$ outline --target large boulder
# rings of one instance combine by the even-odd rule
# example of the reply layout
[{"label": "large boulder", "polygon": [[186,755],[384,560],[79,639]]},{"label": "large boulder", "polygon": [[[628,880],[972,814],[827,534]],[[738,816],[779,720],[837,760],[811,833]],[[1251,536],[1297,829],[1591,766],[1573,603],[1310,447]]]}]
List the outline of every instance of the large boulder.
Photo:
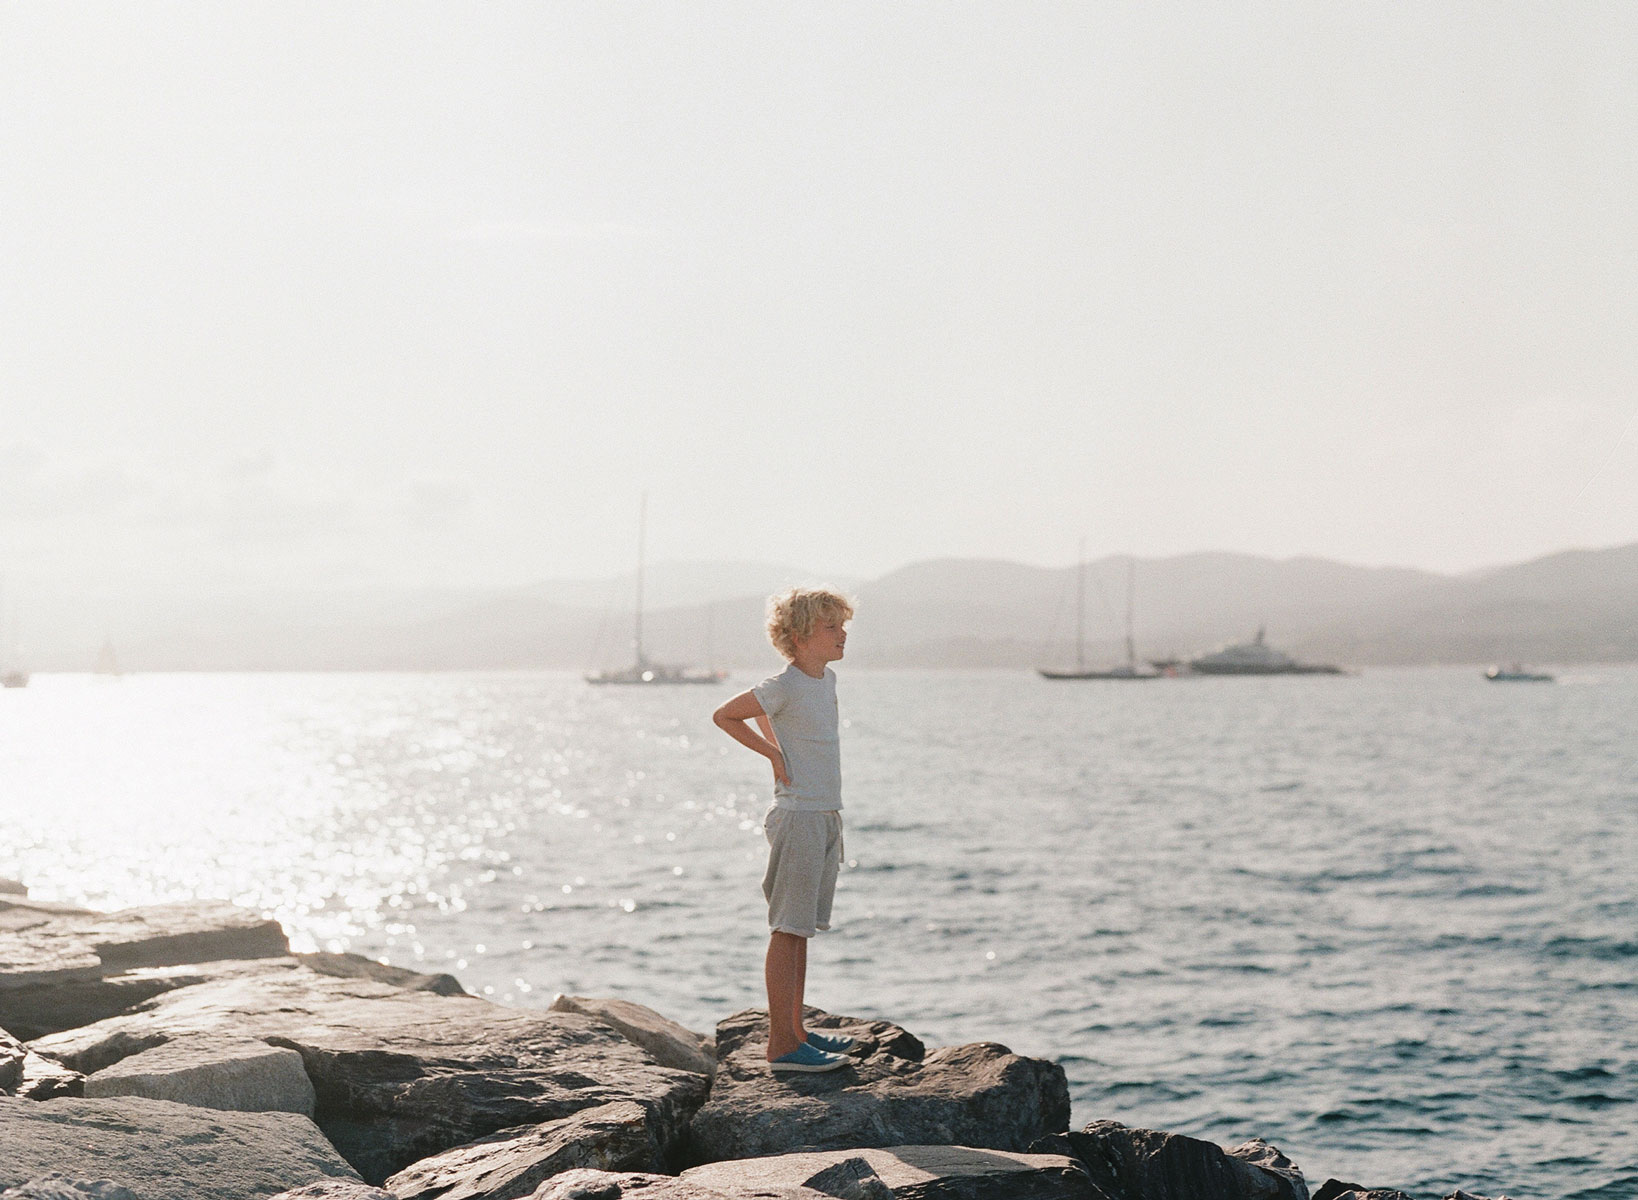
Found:
[{"label": "large boulder", "polygon": [[218,901],[160,905],[101,913],[12,897],[0,897],[0,1025],[27,1040],[118,1013],[165,990],[199,981],[202,976],[173,968],[212,961],[258,959],[289,954],[288,942],[279,923],[251,911]]},{"label": "large boulder", "polygon": [[75,1179],[57,1171],[14,1187],[0,1190],[0,1200],[142,1200],[128,1189],[104,1179],[91,1180]]},{"label": "large boulder", "polygon": [[136,1011],[35,1041],[32,1048],[77,1070],[94,1073],[151,1046],[227,1037],[251,1039],[298,1052],[316,1093],[315,1120],[343,1154],[372,1185],[422,1159],[510,1127],[563,1119],[580,1110],[627,1099],[642,1104],[664,1153],[673,1154],[708,1085],[701,1076],[659,1066],[607,1025],[582,1015],[509,1009],[471,996],[405,989],[373,978],[338,977],[300,966],[204,983],[159,995]]},{"label": "large boulder", "polygon": [[1370,1188],[1357,1184],[1330,1178],[1314,1193],[1313,1200],[1413,1200],[1408,1194],[1400,1190],[1391,1188]]},{"label": "large boulder", "polygon": [[1173,1133],[1130,1128],[1112,1121],[1096,1121],[1080,1131],[1043,1138],[1030,1147],[1035,1153],[1059,1153],[1073,1156],[1083,1164],[1100,1194],[1111,1200],[1309,1200],[1307,1185],[1299,1168],[1275,1148],[1259,1138],[1227,1151],[1214,1144]]},{"label": "large boulder", "polygon": [[802,1151],[914,1145],[957,1145],[1019,1152],[1039,1138],[1068,1128],[1069,1102],[1065,1071],[1055,1063],[1016,1055],[1002,1045],[987,1042],[926,1051],[919,1040],[892,1023],[829,1015],[809,1009],[809,1028],[842,1031],[858,1040],[849,1067],[823,1074],[772,1074],[765,1060],[766,1016],[761,1010],[745,1010],[722,1021],[717,1028],[718,1069],[708,1102],[694,1117],[687,1155],[694,1164]]},{"label": "large boulder", "polygon": [[313,1116],[316,1095],[297,1051],[257,1041],[201,1037],[178,1039],[130,1056],[86,1078],[83,1090],[86,1097],[140,1096],[233,1111],[288,1111]]},{"label": "large boulder", "polygon": [[807,1188],[751,1191],[727,1193],[671,1175],[635,1172],[617,1173],[586,1168],[569,1171],[547,1180],[524,1200],[826,1200],[823,1194]]},{"label": "large boulder", "polygon": [[51,1172],[62,1172],[72,1179],[112,1181],[149,1200],[186,1196],[191,1200],[239,1200],[267,1196],[328,1176],[356,1180],[356,1175],[307,1118],[290,1113],[231,1113],[127,1096],[119,1099],[59,1099],[44,1104],[0,1097],[0,1187],[19,1187]]},{"label": "large boulder", "polygon": [[38,1100],[84,1096],[84,1075],[30,1050],[25,1057],[21,1082],[14,1093],[20,1098]]},{"label": "large boulder", "polygon": [[0,1027],[0,1093],[13,1093],[22,1080],[25,1060],[28,1052],[22,1043],[4,1029]]},{"label": "large boulder", "polygon": [[[871,1172],[896,1200],[1100,1200],[1081,1165],[1067,1156],[1022,1154],[949,1145],[931,1145],[810,1152],[714,1163],[684,1171],[682,1180],[735,1194],[751,1190],[775,1193],[801,1187],[860,1200],[872,1194],[865,1184]],[[861,1161],[868,1171],[839,1170]]]},{"label": "large boulder", "polygon": [[399,1200],[509,1200],[527,1195],[548,1178],[576,1168],[592,1168],[614,1172],[631,1171],[662,1172],[665,1158],[642,1106],[628,1100],[584,1110],[562,1120],[510,1129],[417,1162],[387,1179],[384,1186]]},{"label": "large boulder", "polygon": [[623,999],[570,996],[558,993],[550,1005],[550,1011],[573,1012],[600,1019],[647,1052],[654,1060],[662,1065],[710,1076],[715,1072],[715,1047],[710,1038],[694,1032],[647,1007]]}]

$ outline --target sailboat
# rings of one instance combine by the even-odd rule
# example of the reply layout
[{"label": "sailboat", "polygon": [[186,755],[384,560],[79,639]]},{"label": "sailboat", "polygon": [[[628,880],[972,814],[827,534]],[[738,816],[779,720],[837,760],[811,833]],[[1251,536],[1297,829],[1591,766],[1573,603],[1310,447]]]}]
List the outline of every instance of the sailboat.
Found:
[{"label": "sailboat", "polygon": [[1135,560],[1128,555],[1128,568],[1125,625],[1126,664],[1100,669],[1088,669],[1085,664],[1084,635],[1085,562],[1083,549],[1078,565],[1077,582],[1076,667],[1072,669],[1037,668],[1043,678],[1051,680],[1076,680],[1095,679],[1118,680],[1144,680],[1160,678],[1157,673],[1137,670],[1133,629],[1133,616],[1135,581]]},{"label": "sailboat", "polygon": [[728,677],[728,672],[714,669],[696,669],[657,663],[648,658],[643,649],[643,593],[645,561],[646,515],[646,491],[640,505],[634,636],[635,660],[631,666],[585,674],[586,683],[597,685],[643,685],[710,684],[720,683]]}]

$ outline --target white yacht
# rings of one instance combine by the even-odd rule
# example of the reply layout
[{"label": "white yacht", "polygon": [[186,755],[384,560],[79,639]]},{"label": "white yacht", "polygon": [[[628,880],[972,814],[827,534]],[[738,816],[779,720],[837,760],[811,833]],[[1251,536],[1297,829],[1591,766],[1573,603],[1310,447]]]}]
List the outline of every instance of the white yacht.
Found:
[{"label": "white yacht", "polygon": [[1300,663],[1289,655],[1266,645],[1264,628],[1259,628],[1253,642],[1233,644],[1188,662],[1187,667],[1192,673],[1222,675],[1343,674],[1342,669],[1336,665]]}]

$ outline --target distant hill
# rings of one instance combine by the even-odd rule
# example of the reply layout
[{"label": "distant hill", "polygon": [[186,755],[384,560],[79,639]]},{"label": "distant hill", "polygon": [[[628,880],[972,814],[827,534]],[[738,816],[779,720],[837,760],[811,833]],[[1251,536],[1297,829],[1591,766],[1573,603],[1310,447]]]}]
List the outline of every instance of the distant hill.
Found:
[{"label": "distant hill", "polygon": [[1638,548],[1637,544],[1598,551],[1567,551],[1522,564],[1435,582],[1393,597],[1391,603],[1357,606],[1338,619],[1320,622],[1291,639],[1292,647],[1307,656],[1324,656],[1362,664],[1389,664],[1507,662],[1561,663],[1638,660]]},{"label": "distant hill", "polygon": [[[1203,553],[1135,562],[1135,631],[1140,657],[1192,656],[1266,628],[1269,642],[1304,658],[1359,666],[1430,663],[1638,661],[1638,544],[1609,549],[1567,551],[1525,563],[1457,576],[1400,568],[1367,568],[1316,558],[1271,559],[1230,553]],[[591,668],[630,661],[632,632],[631,579],[551,583],[529,588],[260,594],[190,606],[155,598],[123,608],[108,629],[128,669],[407,669]],[[1007,561],[942,559],[912,564],[871,581],[833,581],[857,594],[862,610],[850,644],[849,662],[874,667],[1027,667],[1073,659],[1075,567],[1047,569]],[[660,564],[651,569],[649,597],[660,597],[645,615],[645,643],[654,658],[757,670],[778,665],[762,631],[764,596],[789,581],[820,578],[801,569],[757,563]],[[1111,663],[1120,659],[1128,559],[1114,556],[1086,564],[1087,658]],[[88,669],[102,636],[90,637],[82,623],[41,632],[30,664],[37,670]]]}]

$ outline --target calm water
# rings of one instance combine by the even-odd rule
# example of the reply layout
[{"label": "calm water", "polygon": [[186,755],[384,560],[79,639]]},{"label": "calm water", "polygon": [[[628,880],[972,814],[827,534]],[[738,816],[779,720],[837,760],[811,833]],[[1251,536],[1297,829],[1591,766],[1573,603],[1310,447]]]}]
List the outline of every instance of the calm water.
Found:
[{"label": "calm water", "polygon": [[[1486,684],[1474,669],[1375,672],[1362,677],[1052,684],[1024,674],[869,673],[840,668],[849,859],[837,903],[838,929],[814,943],[810,999],[836,1011],[890,1017],[936,1043],[986,1039],[1061,1061],[1070,1075],[1077,1124],[1099,1116],[1231,1143],[1266,1135],[1318,1181],[1330,1175],[1437,1197],[1454,1187],[1534,1198],[1638,1196],[1638,669],[1584,669],[1551,686]],[[699,1028],[760,999],[762,814],[770,792],[766,766],[711,727],[709,709],[752,676],[723,689],[596,690],[565,674],[436,675],[38,677],[26,691],[0,692],[0,873],[29,881],[38,896],[114,906],[202,895],[229,897],[280,916],[301,948],[342,948],[458,975],[471,989],[514,1004],[546,1005],[555,991],[629,996]]]}]

